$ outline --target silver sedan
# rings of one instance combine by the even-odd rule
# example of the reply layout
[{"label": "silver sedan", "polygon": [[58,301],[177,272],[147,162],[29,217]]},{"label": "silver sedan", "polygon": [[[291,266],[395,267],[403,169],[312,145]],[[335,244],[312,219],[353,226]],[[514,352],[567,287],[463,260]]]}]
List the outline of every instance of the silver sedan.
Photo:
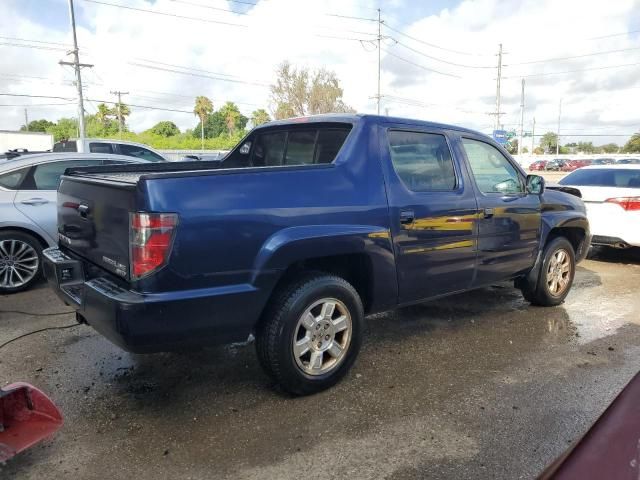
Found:
[{"label": "silver sedan", "polygon": [[11,293],[27,289],[37,281],[41,272],[41,253],[44,248],[57,244],[57,190],[60,178],[66,169],[71,167],[142,163],[147,161],[129,156],[91,153],[48,153],[19,156],[17,159],[0,161],[0,294]]}]

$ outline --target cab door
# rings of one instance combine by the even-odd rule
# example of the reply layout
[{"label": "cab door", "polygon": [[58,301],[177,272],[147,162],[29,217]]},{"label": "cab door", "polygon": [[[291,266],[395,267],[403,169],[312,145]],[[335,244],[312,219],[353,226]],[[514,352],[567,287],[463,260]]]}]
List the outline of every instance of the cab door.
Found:
[{"label": "cab door", "polygon": [[477,227],[475,222],[478,209],[474,192],[469,183],[467,174],[453,154],[448,133],[442,130],[405,125],[390,125],[381,129],[381,156],[386,183],[399,289],[399,303],[410,303],[469,288],[472,283],[475,268]]},{"label": "cab door", "polygon": [[464,133],[460,139],[460,146],[466,157],[469,172],[473,179],[477,194],[479,211],[478,228],[478,263],[474,286],[481,286],[508,279],[528,270],[534,265],[539,247],[541,224],[541,203],[539,195],[526,193],[526,175],[497,147],[482,137]]}]

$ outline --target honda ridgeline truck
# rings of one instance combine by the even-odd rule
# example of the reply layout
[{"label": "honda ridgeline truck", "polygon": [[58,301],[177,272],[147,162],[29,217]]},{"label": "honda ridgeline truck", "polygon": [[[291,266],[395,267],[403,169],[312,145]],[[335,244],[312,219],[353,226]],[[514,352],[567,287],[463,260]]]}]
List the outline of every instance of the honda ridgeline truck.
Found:
[{"label": "honda ridgeline truck", "polygon": [[503,148],[485,135],[455,126],[371,115],[323,115],[268,123],[253,130],[219,163],[211,162],[75,168],[63,175],[58,194],[59,247],[45,250],[45,274],[61,298],[76,309],[78,321],[85,322],[125,350],[144,353],[247,340],[251,333],[256,337],[257,353],[263,367],[288,393],[308,394],[333,386],[353,365],[363,339],[363,316],[512,279],[530,303],[551,307],[562,302],[571,288],[577,262],[585,256],[591,239],[584,205],[578,196],[547,188],[541,176],[527,175]]}]

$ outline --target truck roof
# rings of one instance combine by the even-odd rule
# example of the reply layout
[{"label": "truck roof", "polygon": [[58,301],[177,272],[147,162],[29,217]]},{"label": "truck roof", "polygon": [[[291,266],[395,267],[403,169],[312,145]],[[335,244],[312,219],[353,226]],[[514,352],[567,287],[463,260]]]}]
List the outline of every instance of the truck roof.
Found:
[{"label": "truck roof", "polygon": [[293,123],[339,122],[352,123],[357,123],[363,120],[367,120],[377,123],[389,123],[418,125],[427,127],[451,130],[476,134],[477,135],[487,136],[486,134],[470,129],[454,125],[422,120],[380,115],[357,113],[353,114],[349,113],[331,113],[329,114],[323,114],[304,116],[272,121],[259,126],[256,128],[271,127],[281,125],[289,125]]}]

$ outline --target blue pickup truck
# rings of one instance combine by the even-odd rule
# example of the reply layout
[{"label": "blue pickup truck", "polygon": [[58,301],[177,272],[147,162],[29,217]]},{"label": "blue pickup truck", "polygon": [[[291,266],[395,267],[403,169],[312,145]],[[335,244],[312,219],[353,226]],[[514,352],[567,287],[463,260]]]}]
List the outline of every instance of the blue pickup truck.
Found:
[{"label": "blue pickup truck", "polygon": [[571,288],[577,262],[585,257],[591,238],[583,204],[578,196],[546,187],[542,177],[526,174],[502,148],[485,135],[455,126],[371,115],[324,115],[268,123],[253,130],[219,163],[200,162],[68,169],[58,189],[59,248],[45,250],[45,275],[62,299],[77,310],[77,317],[127,351],[145,353],[246,340],[253,333],[261,365],[285,390],[294,394],[309,394],[330,387],[345,375],[356,359],[362,341],[364,316],[512,279],[530,303],[546,306],[560,305]]}]

